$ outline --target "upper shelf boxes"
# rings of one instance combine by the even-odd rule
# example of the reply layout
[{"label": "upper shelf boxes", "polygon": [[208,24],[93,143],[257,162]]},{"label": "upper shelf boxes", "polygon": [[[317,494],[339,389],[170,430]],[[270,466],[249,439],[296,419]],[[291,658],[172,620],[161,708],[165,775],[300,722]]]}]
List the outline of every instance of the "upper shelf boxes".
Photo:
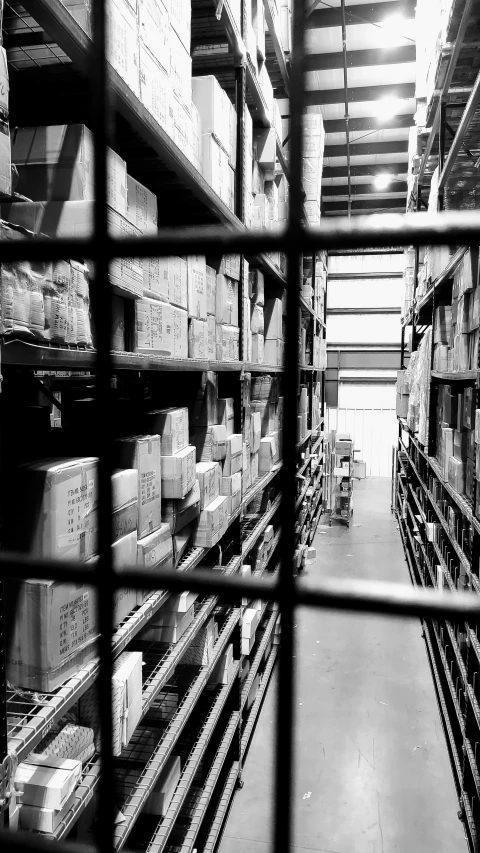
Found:
[{"label": "upper shelf boxes", "polygon": [[234,172],[236,161],[236,112],[229,98],[214,76],[210,75],[205,77],[194,77],[192,82],[193,101],[199,113],[201,126],[202,170],[203,177],[232,210],[234,206]]}]

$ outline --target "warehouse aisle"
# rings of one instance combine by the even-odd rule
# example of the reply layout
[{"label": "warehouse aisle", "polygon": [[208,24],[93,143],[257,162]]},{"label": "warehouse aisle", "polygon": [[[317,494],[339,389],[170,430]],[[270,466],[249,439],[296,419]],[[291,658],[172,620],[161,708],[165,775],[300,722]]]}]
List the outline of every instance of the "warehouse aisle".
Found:
[{"label": "warehouse aisle", "polygon": [[[386,618],[302,610],[297,617],[296,761],[294,801],[294,847],[324,853],[406,853],[420,849],[440,853],[464,853],[467,849],[459,817],[456,795],[419,621],[390,620]],[[329,575],[340,578],[379,579],[410,583],[396,522],[390,511],[390,479],[377,478],[354,483],[354,527],[320,527],[316,539],[318,559],[309,569],[308,578],[314,585],[316,577]],[[244,786],[235,796],[219,853],[267,853],[270,849],[273,779],[273,722],[275,705],[275,683],[272,679],[244,767]]]}]

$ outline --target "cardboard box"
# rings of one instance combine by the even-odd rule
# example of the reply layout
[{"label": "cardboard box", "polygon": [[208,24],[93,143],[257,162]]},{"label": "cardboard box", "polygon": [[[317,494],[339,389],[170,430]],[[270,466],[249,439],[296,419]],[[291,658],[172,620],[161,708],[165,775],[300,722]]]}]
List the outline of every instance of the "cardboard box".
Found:
[{"label": "cardboard box", "polygon": [[179,308],[175,306],[171,306],[173,321],[173,356],[176,358],[188,358],[188,314],[186,310]]},{"label": "cardboard box", "polygon": [[196,477],[198,482],[200,493],[200,510],[202,510],[220,495],[221,472],[221,468],[218,462],[201,462],[196,464]]},{"label": "cardboard box", "polygon": [[226,443],[226,454],[223,466],[223,477],[229,477],[242,470],[243,456],[242,458],[243,449],[242,447],[243,443],[241,434],[232,434],[231,436],[227,436]]},{"label": "cardboard box", "polygon": [[216,324],[215,317],[209,314],[207,318],[207,351],[206,355],[208,360],[212,361],[216,361]]},{"label": "cardboard box", "polygon": [[227,435],[225,426],[221,424],[208,427],[197,427],[194,432],[192,440],[196,448],[196,457],[198,462],[215,461],[220,461],[224,459],[226,455],[226,445]]},{"label": "cardboard box", "polygon": [[197,518],[200,512],[200,489],[198,481],[196,479],[190,492],[184,498],[179,500],[171,499],[166,499],[162,501],[162,520],[170,525],[173,534],[177,533]]},{"label": "cardboard box", "polygon": [[50,809],[43,807],[38,807],[27,804],[22,805],[19,811],[19,824],[21,829],[26,830],[32,830],[37,832],[54,834],[75,802],[75,793],[72,793],[65,803],[61,810]]},{"label": "cardboard box", "polygon": [[225,496],[220,496],[215,499],[201,511],[198,526],[193,535],[192,544],[197,547],[211,547],[219,541],[227,529],[228,523],[228,500]]},{"label": "cardboard box", "polygon": [[[194,617],[194,606],[192,605],[184,614],[180,614],[181,618],[178,619],[176,625],[165,625],[159,624],[157,618],[158,614],[155,614],[149,622],[146,628],[141,631],[139,636],[142,641],[160,642],[176,644],[181,638],[193,621]],[[161,623],[161,617],[159,617]]]},{"label": "cardboard box", "polygon": [[158,229],[157,200],[156,196],[131,176],[127,175],[127,194],[126,217],[142,234],[156,234]]},{"label": "cardboard box", "polygon": [[168,304],[153,299],[143,298],[136,301],[135,306],[135,351],[144,352],[166,357],[173,356],[173,318],[172,307]]},{"label": "cardboard box", "polygon": [[217,374],[212,371],[207,371],[202,374],[199,388],[193,410],[193,414],[191,421],[191,426],[209,426],[217,424],[218,418],[218,381]]},{"label": "cardboard box", "polygon": [[172,800],[181,775],[181,761],[180,756],[171,755],[168,759],[151,794],[149,796],[143,810],[143,814],[154,815],[161,818],[165,816]]},{"label": "cardboard box", "polygon": [[[112,545],[112,559],[114,569],[119,572],[123,570],[130,570],[134,569],[136,564],[137,544],[137,531],[134,529],[115,541]],[[97,556],[94,560],[98,561]]]},{"label": "cardboard box", "polygon": [[18,520],[17,549],[28,551],[31,555],[40,558],[84,561],[96,552],[98,527],[97,505],[98,497],[97,472],[97,460],[92,457],[72,459],[41,462],[23,466],[18,469],[18,494],[21,498],[22,513]]},{"label": "cardboard box", "polygon": [[230,682],[232,670],[236,663],[233,658],[233,644],[229,644],[220,657],[211,675],[208,680],[208,684],[229,684]]},{"label": "cardboard box", "polygon": [[[167,134],[172,138],[173,130],[170,109],[170,103],[173,96],[172,86],[168,76],[169,71],[163,67],[161,58],[156,59],[140,39],[139,48],[139,76],[140,98],[142,104]],[[163,64],[170,64],[170,53],[168,49],[163,54]]]},{"label": "cardboard box", "polygon": [[459,494],[463,494],[465,490],[466,464],[463,462],[451,456],[448,459],[448,481]]},{"label": "cardboard box", "polygon": [[463,424],[466,429],[475,429],[475,414],[476,392],[473,386],[465,387],[464,394],[464,401]]},{"label": "cardboard box", "polygon": [[238,309],[238,303],[239,295],[238,288],[239,282],[224,275],[217,275],[216,280],[216,307],[215,314],[217,323],[238,326],[238,320],[239,316]]},{"label": "cardboard box", "polygon": [[170,257],[161,259],[163,276],[168,281],[168,301],[172,304],[184,309],[188,309],[188,270],[187,263],[183,258],[177,257]]},{"label": "cardboard box", "polygon": [[206,278],[207,300],[207,314],[215,316],[216,310],[216,273],[214,269],[207,265],[206,266]]},{"label": "cardboard box", "polygon": [[163,409],[146,412],[143,418],[146,433],[153,434],[159,434],[161,441],[161,456],[171,456],[183,449],[189,444],[189,428],[188,411],[187,407],[175,408],[171,408]]},{"label": "cardboard box", "polygon": [[251,455],[251,480],[252,486],[259,477],[259,452],[255,452],[255,453]]},{"label": "cardboard box", "polygon": [[206,262],[204,256],[195,255],[187,257],[187,281],[188,303],[188,312],[190,317],[200,320],[207,320],[207,299],[206,276]]},{"label": "cardboard box", "polygon": [[82,761],[61,758],[56,756],[38,756],[31,754],[26,760],[19,764],[15,772],[15,790],[23,792],[22,804],[60,811],[73,792],[81,776],[82,768]]},{"label": "cardboard box", "polygon": [[208,329],[207,322],[203,320],[191,319],[189,320],[188,337],[188,352],[190,358],[205,360],[207,356],[208,342]]},{"label": "cardboard box", "polygon": [[241,655],[249,655],[251,652],[255,644],[255,633],[251,638],[241,638]]},{"label": "cardboard box", "polygon": [[222,256],[219,269],[219,274],[225,275],[238,281],[240,280],[240,255],[226,254]]},{"label": "cardboard box", "polygon": [[166,498],[183,498],[193,487],[195,480],[196,448],[189,445],[173,455],[161,457],[161,480],[162,496]]},{"label": "cardboard box", "polygon": [[[114,757],[120,755],[122,748],[128,744],[142,717],[142,652],[124,652],[113,662],[112,687],[113,753]],[[101,748],[100,733],[100,712],[97,688],[95,684],[82,695],[79,704],[79,717],[81,725],[86,725],[93,729],[95,734],[95,745],[97,750]]]},{"label": "cardboard box", "polygon": [[202,133],[202,176],[209,185],[225,204],[229,207],[233,207],[233,177],[227,154],[217,140],[213,134]]},{"label": "cardboard box", "polygon": [[192,78],[192,99],[200,114],[202,134],[213,134],[215,139],[228,155],[230,148],[230,131],[229,98],[218,82],[216,77],[212,75],[207,76]]},{"label": "cardboard box", "polygon": [[268,365],[277,366],[282,366],[284,358],[284,344],[283,340],[269,339],[264,339],[264,346],[263,363]]},{"label": "cardboard box", "polygon": [[229,497],[228,513],[229,517],[237,510],[240,504],[242,485],[242,474],[238,472],[229,477],[222,477],[220,485],[220,494]]},{"label": "cardboard box", "polygon": [[167,8],[158,0],[143,0],[138,5],[138,31],[140,38],[140,42],[163,67],[168,76],[170,72],[170,23]]},{"label": "cardboard box", "polygon": [[186,613],[194,604],[198,597],[198,593],[186,591],[176,595],[171,595],[168,601],[168,606],[171,611],[175,611],[179,613]]},{"label": "cardboard box", "polygon": [[276,461],[277,455],[277,447],[274,435],[270,435],[262,438],[260,442],[259,457],[259,473],[260,475],[268,473],[271,471]]},{"label": "cardboard box", "polygon": [[219,424],[223,424],[226,429],[226,435],[228,436],[234,434],[234,400],[232,396],[228,398],[218,398],[218,412]]},{"label": "cardboard box", "polygon": [[154,570],[160,567],[165,568],[173,568],[173,559],[172,532],[169,522],[161,524],[158,530],[137,541],[136,552],[136,564],[142,570]]},{"label": "cardboard box", "polygon": [[[260,420],[261,436],[263,437],[266,435],[270,434],[275,430],[276,422],[276,412],[274,403],[262,400],[257,401],[253,400],[251,403],[252,418],[254,415],[258,415]],[[257,420],[254,425],[257,425]]]},{"label": "cardboard box", "polygon": [[462,431],[454,430],[454,457],[461,461],[465,461],[467,457],[468,435],[467,431]]},{"label": "cardboard box", "polygon": [[235,326],[222,324],[222,325],[217,324],[216,331],[216,353],[218,361],[239,361],[239,340],[240,332],[239,328]]},{"label": "cardboard box", "polygon": [[252,412],[250,419],[250,443],[251,453],[254,454],[260,449],[260,440],[262,436],[262,410]]},{"label": "cardboard box", "polygon": [[115,442],[115,454],[119,465],[123,467],[136,468],[138,472],[138,538],[140,539],[158,529],[161,523],[161,470],[160,435],[145,435],[120,439]]},{"label": "cardboard box", "polygon": [[[94,148],[93,135],[85,125],[77,124],[17,128],[12,143],[12,157],[19,175],[17,192],[35,201],[94,201]],[[123,217],[127,217],[127,174],[126,163],[112,150],[108,148],[107,167],[107,204]]]}]

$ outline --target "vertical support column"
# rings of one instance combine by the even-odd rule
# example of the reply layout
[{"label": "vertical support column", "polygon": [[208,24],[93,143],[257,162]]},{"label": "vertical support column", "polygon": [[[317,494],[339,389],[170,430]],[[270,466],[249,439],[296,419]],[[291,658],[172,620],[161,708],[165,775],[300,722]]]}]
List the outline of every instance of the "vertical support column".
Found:
[{"label": "vertical support column", "polygon": [[[416,328],[414,312],[414,307],[416,294],[418,283],[419,257],[419,247],[416,245],[415,252],[414,277],[414,288],[412,298],[412,305],[413,309],[412,314],[412,326],[411,349],[412,354],[416,349]],[[417,184],[416,208],[415,211],[417,214],[420,210],[421,206],[422,188],[420,184]]]},{"label": "vertical support column", "polygon": [[9,800],[7,800],[9,768],[8,749],[7,726],[7,686],[6,671],[5,648],[5,613],[4,582],[0,580],[0,827],[8,827],[8,810]]},{"label": "vertical support column", "polygon": [[[439,160],[438,162],[439,174],[442,173],[445,161],[446,133],[446,103],[442,100],[440,107],[439,143]],[[444,208],[444,189],[442,188],[439,194],[438,203],[438,209],[440,213]]]}]

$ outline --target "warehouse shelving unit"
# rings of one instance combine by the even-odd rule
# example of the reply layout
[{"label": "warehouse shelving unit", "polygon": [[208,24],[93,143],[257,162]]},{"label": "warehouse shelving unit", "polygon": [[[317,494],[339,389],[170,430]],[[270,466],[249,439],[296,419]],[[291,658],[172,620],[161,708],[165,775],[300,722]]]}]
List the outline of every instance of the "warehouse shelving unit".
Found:
[{"label": "warehouse shelving unit", "polygon": [[[471,369],[440,371],[434,365],[435,326],[437,307],[451,303],[453,280],[467,253],[471,252],[472,268],[478,272],[478,250],[460,246],[450,250],[450,257],[435,280],[426,280],[422,289],[418,287],[419,248],[416,249],[412,304],[402,320],[402,365],[406,364],[409,354],[405,347],[406,329],[411,326],[411,353],[420,346],[427,330],[431,330],[430,347],[426,355],[431,367],[423,390],[428,395],[426,443],[422,445],[403,417],[399,419],[399,428],[394,505],[412,583],[430,589],[455,591],[461,589],[480,595],[479,559],[480,551],[480,509],[475,488],[471,497],[459,493],[448,480],[436,456],[439,438],[436,426],[436,406],[439,392],[445,384],[457,392],[473,387],[478,409],[479,362]],[[478,35],[478,17],[473,14],[474,2],[453,2],[446,34],[446,46],[440,51],[434,88],[435,94],[427,108],[427,130],[420,131],[421,149],[417,172],[408,203],[408,210],[420,210],[424,206],[434,169],[438,166],[439,210],[443,210],[445,188],[452,190],[461,185],[462,170],[471,164],[478,127],[480,95],[480,64],[473,45]],[[470,851],[478,851],[480,842],[480,768],[475,745],[480,737],[479,681],[480,649],[477,622],[422,620],[425,642],[458,797],[459,809]]]},{"label": "warehouse shelving unit", "polygon": [[[155,853],[175,845],[184,853],[215,850],[235,789],[241,778],[242,766],[278,652],[272,642],[278,615],[263,603],[248,675],[240,680],[245,661],[240,652],[241,607],[224,608],[216,595],[196,601],[194,620],[177,644],[145,644],[136,637],[157,611],[169,600],[169,592],[155,591],[126,617],[111,638],[114,659],[124,650],[141,650],[144,656],[141,722],[130,744],[117,761],[119,774],[138,774],[117,805],[124,818],[115,828],[115,849],[139,846]],[[159,197],[168,189],[169,205],[159,207],[159,226],[220,224],[244,230],[244,110],[249,108],[255,126],[268,128],[273,124],[242,34],[227,0],[219,6],[211,0],[192,0],[192,75],[214,74],[237,108],[238,136],[235,213],[229,209],[112,68],[110,92],[116,127],[113,147],[127,163],[129,173]],[[88,123],[91,117],[88,81],[91,40],[59,0],[28,0],[22,7],[7,3],[4,12],[4,41],[10,70],[10,116],[13,125]],[[247,489],[220,543],[212,548],[190,547],[175,567],[185,575],[202,567],[226,575],[237,575],[269,524],[275,529],[267,562],[253,572],[253,577],[278,577],[280,531],[279,527],[281,461]],[[243,329],[240,321],[240,360],[231,362],[155,356],[120,350],[110,355],[118,390],[136,401],[158,397],[160,383],[172,388],[179,370],[192,387],[204,371],[216,371],[235,402],[237,432],[242,428],[241,386],[250,374],[283,374],[283,366],[247,362]],[[33,377],[38,392],[49,395],[53,389],[93,385],[97,354],[95,350],[35,343],[16,337],[1,341],[2,369],[6,399],[14,387],[31,400]],[[96,658],[52,693],[39,694],[9,687],[7,693],[7,752],[21,762],[99,678],[100,664]],[[296,506],[303,504],[304,519],[298,530],[298,544],[311,543],[321,514],[323,421],[313,418],[312,395],[314,381],[321,382],[320,417],[324,410],[323,372],[315,366],[312,362],[300,366],[300,379],[309,389],[309,426],[297,449],[305,483]],[[56,840],[77,837],[80,819],[96,806],[100,781],[100,760],[96,754],[84,767],[73,805],[52,837]],[[172,751],[186,758],[177,791],[164,818],[153,826],[141,812]],[[151,707],[165,686],[179,682],[185,694],[149,759],[140,758],[142,735],[152,722]],[[288,66],[281,44],[276,13],[270,0],[264,0],[267,23],[267,67],[280,97],[289,96]],[[192,668],[181,661],[213,612],[223,623],[208,665]],[[264,272],[266,289],[278,292],[287,288],[285,270],[268,253],[246,256],[251,268]],[[207,682],[227,644],[233,642],[235,666],[229,683],[212,689]],[[325,318],[302,296],[299,305],[311,337],[325,338]],[[249,514],[249,504],[268,488],[273,492],[268,511]],[[289,178],[288,154],[277,137],[277,166]],[[228,46],[223,55],[202,53],[200,45],[224,43]],[[31,45],[45,45],[45,61],[32,59]],[[257,675],[260,679],[255,699],[247,711],[246,704]],[[322,253],[312,257],[313,277],[316,263],[326,267]],[[240,318],[244,294],[239,286]]]}]

